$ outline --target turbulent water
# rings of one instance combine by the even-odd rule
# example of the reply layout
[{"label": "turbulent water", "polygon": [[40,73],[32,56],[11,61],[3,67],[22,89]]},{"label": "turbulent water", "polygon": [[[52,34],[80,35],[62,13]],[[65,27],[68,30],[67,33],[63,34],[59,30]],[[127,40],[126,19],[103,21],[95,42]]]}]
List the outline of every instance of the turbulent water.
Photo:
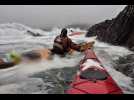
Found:
[{"label": "turbulent water", "polygon": [[[68,55],[64,58],[60,58],[59,56],[55,56],[52,60],[41,61],[34,63],[22,63],[18,65],[11,68],[7,69],[0,70],[0,94],[6,93],[11,94],[40,94],[38,93],[45,94],[53,94],[57,93],[60,94],[64,94],[64,92],[68,87],[68,83],[67,85],[66,81],[71,81],[77,70],[79,61],[83,58],[84,54],[77,52],[76,51],[72,57]],[[26,51],[42,48],[52,48],[53,41],[55,37],[55,36],[59,34],[61,30],[60,28],[54,28],[50,31],[44,31],[40,29],[33,29],[24,25],[13,23],[9,23],[7,24],[1,24],[0,27],[0,57],[4,57],[6,53],[13,51],[16,51],[20,53]],[[105,68],[106,68],[113,78],[122,89],[125,93],[134,93],[134,86],[132,82],[132,79],[122,74],[114,69],[113,67],[115,63],[113,62],[116,60],[120,57],[132,53],[127,49],[123,47],[115,46],[110,45],[96,40],[94,50],[98,57],[101,61]],[[87,38],[83,35],[79,36],[75,36],[71,37],[74,42],[79,43],[83,41],[88,41],[93,39],[91,38]],[[84,31],[85,33],[85,30],[80,30],[79,28],[75,29],[72,28],[72,30],[77,31]],[[35,36],[37,34],[40,36]]]}]

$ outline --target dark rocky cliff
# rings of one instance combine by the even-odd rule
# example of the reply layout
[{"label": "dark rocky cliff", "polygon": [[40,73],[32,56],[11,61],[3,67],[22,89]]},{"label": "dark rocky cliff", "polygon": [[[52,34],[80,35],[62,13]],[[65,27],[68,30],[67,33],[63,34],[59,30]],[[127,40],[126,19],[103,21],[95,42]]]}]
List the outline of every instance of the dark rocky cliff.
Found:
[{"label": "dark rocky cliff", "polygon": [[131,49],[132,50],[134,50],[134,5],[129,5],[125,7],[124,10],[119,13],[117,17],[112,19],[113,20],[107,20],[101,23],[95,25],[90,28],[89,29],[87,34],[86,35],[87,37],[95,35],[97,35],[99,40],[110,43],[116,45],[126,46],[127,47]]},{"label": "dark rocky cliff", "polygon": [[[87,34],[86,35],[87,37],[97,35],[99,40],[116,45],[118,45],[125,46],[134,51],[134,5],[129,5],[125,7],[124,10],[119,13],[117,17],[112,19],[113,20],[107,20],[98,24],[94,25],[90,28],[89,29]],[[133,78],[133,84],[134,82],[134,54],[131,54],[123,57],[121,57],[116,61],[116,65],[113,67],[117,70],[123,73],[128,76]]]},{"label": "dark rocky cliff", "polygon": [[132,79],[133,77],[133,84],[134,82],[134,54],[131,54],[123,57],[121,57],[116,61],[116,65],[114,67],[115,69],[121,72],[127,76],[131,77]]}]

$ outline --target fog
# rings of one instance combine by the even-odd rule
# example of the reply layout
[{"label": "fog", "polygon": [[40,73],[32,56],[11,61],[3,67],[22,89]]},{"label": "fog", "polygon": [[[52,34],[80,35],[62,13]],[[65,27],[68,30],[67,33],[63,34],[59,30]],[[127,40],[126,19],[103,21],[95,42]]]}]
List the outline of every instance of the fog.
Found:
[{"label": "fog", "polygon": [[0,5],[0,24],[3,23],[13,22],[20,23],[31,26],[32,27],[38,28],[53,27],[55,26],[62,27],[69,24],[80,24],[78,23],[85,24],[91,24],[91,25],[102,21],[106,19],[110,19],[115,17],[125,6],[126,5]]}]

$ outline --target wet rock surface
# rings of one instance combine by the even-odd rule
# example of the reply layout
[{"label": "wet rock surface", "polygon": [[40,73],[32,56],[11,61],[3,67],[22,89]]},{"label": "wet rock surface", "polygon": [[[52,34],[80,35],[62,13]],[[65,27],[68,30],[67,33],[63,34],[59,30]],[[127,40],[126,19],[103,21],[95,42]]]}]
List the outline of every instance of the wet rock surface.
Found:
[{"label": "wet rock surface", "polygon": [[35,33],[29,30],[28,29],[27,34],[28,34],[32,36],[36,37],[43,36],[39,33]]},{"label": "wet rock surface", "polygon": [[131,55],[128,55],[124,57],[120,57],[119,60],[116,61],[116,66],[114,68],[119,71],[123,73],[127,76],[134,78],[134,54],[129,54]]},{"label": "wet rock surface", "polygon": [[134,41],[133,43],[134,39],[134,5],[129,5],[125,7],[124,10],[119,13],[117,17],[112,19],[113,20],[107,20],[98,24],[95,25],[88,29],[88,31],[86,35],[87,37],[97,35],[99,40],[110,43],[116,45],[126,46],[127,47],[131,49],[129,50],[134,50]]}]

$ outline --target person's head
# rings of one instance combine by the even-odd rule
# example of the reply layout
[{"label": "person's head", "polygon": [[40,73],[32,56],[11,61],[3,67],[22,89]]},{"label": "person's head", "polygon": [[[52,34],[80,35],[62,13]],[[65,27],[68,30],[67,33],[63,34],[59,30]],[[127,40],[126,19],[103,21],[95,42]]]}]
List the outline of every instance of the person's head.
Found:
[{"label": "person's head", "polygon": [[61,31],[61,37],[67,37],[67,29],[65,28],[64,27]]}]

